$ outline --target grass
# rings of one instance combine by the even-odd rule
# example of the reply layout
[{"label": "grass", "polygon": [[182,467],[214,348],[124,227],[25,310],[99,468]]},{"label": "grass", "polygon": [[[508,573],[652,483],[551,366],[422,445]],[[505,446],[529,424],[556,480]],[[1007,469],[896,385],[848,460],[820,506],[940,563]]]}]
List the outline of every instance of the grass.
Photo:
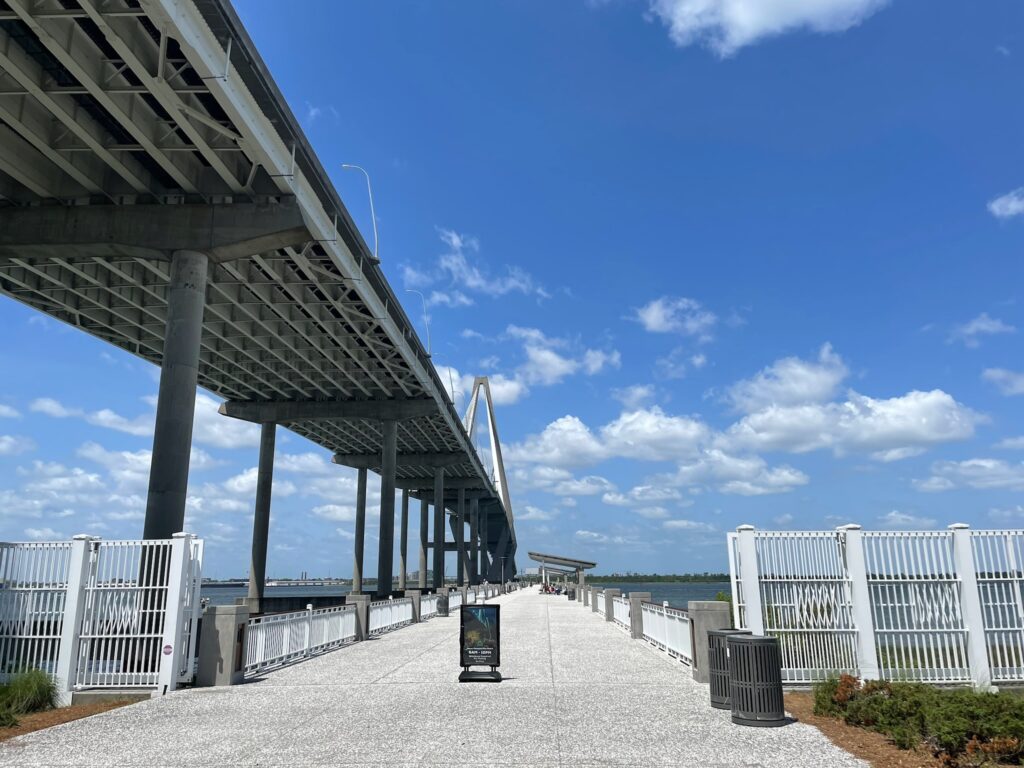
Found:
[{"label": "grass", "polygon": [[51,676],[40,670],[33,669],[17,673],[4,685],[0,685],[0,727],[15,727],[18,723],[17,716],[53,709],[56,705],[57,699],[56,687]]},{"label": "grass", "polygon": [[922,684],[879,681],[862,681],[850,675],[840,675],[817,684],[814,689],[814,714],[838,718],[851,725],[882,733],[901,749],[926,750],[939,757],[949,766],[977,768],[1001,765],[1020,765],[1024,759],[1024,699],[1004,693],[985,693],[967,689],[944,689]]}]

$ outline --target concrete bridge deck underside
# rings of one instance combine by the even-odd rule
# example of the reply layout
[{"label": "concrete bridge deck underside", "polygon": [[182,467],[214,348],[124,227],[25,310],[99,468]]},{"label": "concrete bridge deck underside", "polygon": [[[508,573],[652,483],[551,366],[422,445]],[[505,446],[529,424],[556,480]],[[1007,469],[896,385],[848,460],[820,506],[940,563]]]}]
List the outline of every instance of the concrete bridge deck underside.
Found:
[{"label": "concrete bridge deck underside", "polygon": [[787,768],[866,765],[837,748],[813,727],[798,723],[774,730],[732,726],[728,713],[709,708],[707,688],[692,681],[689,669],[628,636],[577,603],[531,590],[502,597],[502,671],[506,678],[501,684],[458,684],[458,618],[438,618],[265,675],[264,679],[238,687],[184,691],[1,743],[0,762],[5,765],[89,766],[361,766],[424,765],[605,766],[614,765]]}]

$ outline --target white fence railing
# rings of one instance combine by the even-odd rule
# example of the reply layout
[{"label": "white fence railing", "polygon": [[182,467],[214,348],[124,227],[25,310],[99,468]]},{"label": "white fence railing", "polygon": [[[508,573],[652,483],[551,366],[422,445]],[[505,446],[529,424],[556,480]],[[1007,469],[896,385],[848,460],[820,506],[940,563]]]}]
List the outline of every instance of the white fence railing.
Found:
[{"label": "white fence railing", "polygon": [[422,595],[420,601],[420,612],[421,620],[423,620],[437,616],[438,595],[434,594],[430,594],[428,595]]},{"label": "white fence railing", "polygon": [[413,619],[413,607],[411,598],[394,599],[371,602],[369,606],[368,628],[370,636],[384,633],[412,623]]},{"label": "white fence railing", "polygon": [[475,604],[477,601],[477,589],[468,589],[467,592],[467,604]]},{"label": "white fence railing", "polygon": [[759,532],[746,525],[728,536],[735,625],[779,638],[783,659],[783,679],[787,682],[808,682],[846,671],[864,677],[942,683],[971,682],[982,688],[992,682],[1024,682],[1024,531],[972,531],[958,524],[946,531],[868,532],[853,526],[822,532]]},{"label": "white fence railing", "polygon": [[618,596],[613,597],[613,619],[614,623],[628,630],[631,628],[630,612],[630,601],[624,597]]},{"label": "white fence railing", "polygon": [[103,541],[87,536],[77,536],[70,542],[0,543],[0,682],[23,668],[39,668],[54,675],[61,702],[67,702],[73,689],[125,687],[152,688],[166,693],[193,678],[203,543],[189,534],[177,534],[173,539],[142,541]]},{"label": "white fence railing", "polygon": [[355,606],[340,606],[318,609],[308,606],[306,610],[254,617],[247,623],[244,674],[250,676],[284,665],[296,660],[312,656],[354,641],[357,637],[356,610]]},{"label": "white fence railing", "polygon": [[449,613],[453,612],[462,605],[462,596],[461,592],[454,591],[449,593]]},{"label": "white fence railing", "polygon": [[601,614],[601,615],[605,615],[606,611],[606,607],[605,596],[603,591],[595,592],[595,603],[597,607],[597,612]]},{"label": "white fence railing", "polygon": [[659,649],[687,664],[692,664],[692,641],[690,620],[686,611],[669,607],[667,603],[663,605],[644,602],[642,606],[643,635],[646,640]]}]

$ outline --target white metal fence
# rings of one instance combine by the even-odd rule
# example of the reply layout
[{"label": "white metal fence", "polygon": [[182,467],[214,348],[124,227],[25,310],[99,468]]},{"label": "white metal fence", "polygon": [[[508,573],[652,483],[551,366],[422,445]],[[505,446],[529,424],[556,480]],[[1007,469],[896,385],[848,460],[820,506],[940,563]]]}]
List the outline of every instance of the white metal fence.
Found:
[{"label": "white metal fence", "polygon": [[467,604],[475,604],[477,601],[477,589],[468,589],[466,595],[467,593]]},{"label": "white metal fence", "polygon": [[413,622],[413,607],[411,598],[393,599],[370,602],[368,623],[370,635],[381,634],[406,625]]},{"label": "white metal fence", "polygon": [[599,591],[595,593],[594,598],[598,613],[605,616],[606,610],[605,597],[603,591]]},{"label": "white metal fence", "polygon": [[461,592],[449,592],[449,611],[452,612],[462,606],[462,596]]},{"label": "white metal fence", "polygon": [[147,687],[166,692],[193,678],[203,544],[189,534],[177,534],[173,539],[146,541],[101,541],[88,536],[77,536],[70,542],[0,543],[0,681],[25,668],[39,668],[53,675],[62,701],[67,702],[71,690],[78,688]]},{"label": "white metal fence", "polygon": [[437,616],[438,595],[434,594],[429,595],[422,595],[420,601],[420,615],[422,620]]},{"label": "white metal fence", "polygon": [[292,661],[321,653],[355,640],[357,636],[356,610],[354,606],[340,606],[318,609],[307,606],[306,610],[254,617],[249,620],[246,633],[244,673],[249,676],[284,665]]},{"label": "white metal fence", "polygon": [[669,607],[667,603],[659,605],[645,601],[642,606],[643,635],[646,640],[659,649],[687,664],[692,664],[692,641],[690,620],[686,611]]},{"label": "white metal fence", "polygon": [[1024,682],[1024,613],[1022,563],[1024,531],[972,531],[958,524],[945,531],[893,532],[865,532],[854,526],[822,532],[759,532],[746,525],[728,536],[735,625],[780,638],[785,682],[809,682],[842,672],[877,678],[943,683],[971,682],[983,687],[992,682]]},{"label": "white metal fence", "polygon": [[615,596],[613,599],[613,619],[614,623],[628,630],[631,628],[630,612],[630,601],[622,596]]}]

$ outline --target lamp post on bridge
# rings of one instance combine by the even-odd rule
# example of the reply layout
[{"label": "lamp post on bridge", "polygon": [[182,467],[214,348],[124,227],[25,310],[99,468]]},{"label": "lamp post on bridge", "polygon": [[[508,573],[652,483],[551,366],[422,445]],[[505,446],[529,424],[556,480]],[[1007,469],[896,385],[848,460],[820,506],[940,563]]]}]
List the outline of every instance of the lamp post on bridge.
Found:
[{"label": "lamp post on bridge", "polygon": [[348,170],[357,170],[363,173],[366,179],[369,199],[370,210],[374,235],[374,258],[379,264],[378,245],[378,238],[377,225],[374,208],[371,182],[369,175],[365,169],[360,166],[352,164],[347,164],[343,163],[342,168]]}]

